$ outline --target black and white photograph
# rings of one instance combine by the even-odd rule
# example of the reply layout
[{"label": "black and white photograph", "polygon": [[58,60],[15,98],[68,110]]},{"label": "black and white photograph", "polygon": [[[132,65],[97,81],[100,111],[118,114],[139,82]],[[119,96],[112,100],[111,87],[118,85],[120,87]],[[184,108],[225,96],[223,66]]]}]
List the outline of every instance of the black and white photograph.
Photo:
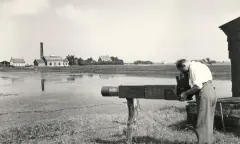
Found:
[{"label": "black and white photograph", "polygon": [[240,144],[240,0],[234,0],[0,0],[0,144]]}]

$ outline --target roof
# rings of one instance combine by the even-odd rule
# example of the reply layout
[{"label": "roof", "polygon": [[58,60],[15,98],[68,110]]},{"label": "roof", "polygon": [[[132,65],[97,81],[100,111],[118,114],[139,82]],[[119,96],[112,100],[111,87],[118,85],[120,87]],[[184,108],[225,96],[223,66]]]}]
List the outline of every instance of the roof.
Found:
[{"label": "roof", "polygon": [[100,56],[99,58],[103,61],[112,61],[110,57],[107,55],[105,56]]},{"label": "roof", "polygon": [[237,18],[232,20],[218,27],[220,28],[220,29],[224,31],[224,33],[226,33],[227,34],[230,29],[240,29],[240,17]]},{"label": "roof", "polygon": [[44,59],[47,61],[63,61],[62,57],[60,56],[44,56]]},{"label": "roof", "polygon": [[43,63],[45,62],[41,59],[35,59],[34,62],[35,60],[38,64]]},{"label": "roof", "polygon": [[25,60],[22,58],[11,58],[11,61],[14,63],[25,63]]},{"label": "roof", "polygon": [[70,62],[66,59],[64,59],[63,62]]},{"label": "roof", "polygon": [[238,17],[220,26],[220,28],[227,26],[227,25],[240,24],[240,17]]}]

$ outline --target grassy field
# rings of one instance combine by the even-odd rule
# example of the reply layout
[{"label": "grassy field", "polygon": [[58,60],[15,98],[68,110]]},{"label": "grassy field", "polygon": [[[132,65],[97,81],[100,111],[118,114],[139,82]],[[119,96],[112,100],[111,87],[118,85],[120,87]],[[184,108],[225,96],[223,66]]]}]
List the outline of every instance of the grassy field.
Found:
[{"label": "grassy field", "polygon": [[[39,143],[40,144],[49,144],[53,143],[62,144],[81,144],[85,143],[114,144],[120,144],[125,142],[125,136],[123,133],[123,129],[126,125],[127,113],[121,113],[119,114],[113,114],[109,115],[105,114],[98,114],[78,115],[74,117],[69,117],[60,119],[56,119],[46,120],[16,127],[11,128],[0,133],[0,139],[2,144],[18,143],[31,144]],[[149,110],[147,111],[141,110],[137,117],[138,121],[137,121],[133,139],[134,143],[145,143],[180,144],[186,144],[195,143],[197,139],[195,135],[190,131],[185,130],[185,125],[186,113],[184,108],[167,107],[157,110]],[[240,143],[240,138],[229,133],[223,133],[218,131],[214,131],[214,143],[221,144],[231,143],[232,144],[236,144]]]},{"label": "grassy field", "polygon": [[[110,74],[126,74],[130,75],[151,76],[161,76],[172,77],[178,75],[179,72],[176,69],[174,65],[150,65],[146,66],[142,65],[90,65],[86,66],[80,66],[60,67],[53,67],[51,68],[47,67],[43,67],[35,69],[37,71],[48,72],[63,72],[84,73],[91,73]],[[208,65],[215,79],[230,79],[231,77],[231,65]],[[4,67],[0,68],[0,71],[33,71],[34,69],[35,68],[2,68]]]}]

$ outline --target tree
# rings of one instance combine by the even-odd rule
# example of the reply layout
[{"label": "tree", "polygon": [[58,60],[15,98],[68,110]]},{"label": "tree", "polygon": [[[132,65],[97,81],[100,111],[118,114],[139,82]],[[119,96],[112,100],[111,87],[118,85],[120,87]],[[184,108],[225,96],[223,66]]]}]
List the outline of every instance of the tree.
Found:
[{"label": "tree", "polygon": [[218,63],[214,60],[212,60],[208,63],[211,64]]},{"label": "tree", "polygon": [[114,56],[110,57],[112,61],[111,64],[122,65],[124,64],[123,60],[118,58],[119,57],[112,57]]},{"label": "tree", "polygon": [[111,61],[101,61],[103,60],[99,58],[98,61],[95,61],[92,57],[88,58],[85,60],[81,58],[78,58],[73,55],[69,55],[65,57],[67,58],[66,59],[69,61],[69,65],[94,65],[98,64],[102,65],[103,64],[107,65],[111,64],[118,65],[123,65],[124,63],[124,61],[123,60],[118,58],[119,57],[110,57],[111,59]]},{"label": "tree", "polygon": [[213,64],[217,62],[214,60],[209,59],[211,58],[206,58],[206,63],[209,64]]},{"label": "tree", "polygon": [[211,62],[210,61],[210,58],[206,58],[207,63]]},{"label": "tree", "polygon": [[76,56],[74,59],[74,65],[78,65],[78,58]]},{"label": "tree", "polygon": [[86,64],[89,64],[87,65],[92,64],[94,63],[94,61],[91,57],[86,60]]},{"label": "tree", "polygon": [[149,61],[144,61],[138,60],[133,63],[135,64],[153,64],[153,62]]},{"label": "tree", "polygon": [[95,65],[97,64],[97,61],[96,60],[92,60],[92,64]]},{"label": "tree", "polygon": [[83,59],[82,58],[78,58],[78,65],[84,65],[85,63]]},{"label": "tree", "polygon": [[99,58],[97,62],[97,64],[101,65],[103,62],[101,58]]},{"label": "tree", "polygon": [[76,65],[76,60],[75,62],[76,59],[74,55],[68,55],[67,57],[66,55],[66,59],[69,61],[69,65],[72,65],[70,66],[75,65]]},{"label": "tree", "polygon": [[119,61],[119,65],[124,65],[124,61],[122,59],[120,60]]}]

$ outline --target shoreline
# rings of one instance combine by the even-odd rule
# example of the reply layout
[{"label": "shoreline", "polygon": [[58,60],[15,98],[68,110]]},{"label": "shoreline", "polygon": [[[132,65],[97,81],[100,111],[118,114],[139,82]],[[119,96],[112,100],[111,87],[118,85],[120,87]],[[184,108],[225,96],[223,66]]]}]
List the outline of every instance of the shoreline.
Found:
[{"label": "shoreline", "polygon": [[[157,77],[161,76],[162,77],[175,78],[179,73],[176,69],[174,65],[147,65],[149,66],[141,65],[89,65],[85,66],[79,66],[59,67],[37,67],[33,68],[33,67],[29,68],[25,67],[20,68],[16,67],[14,68],[4,67],[0,67],[0,72],[52,72],[61,72],[80,73],[85,73],[106,74],[121,74],[133,76],[150,77]],[[214,80],[231,80],[231,65],[208,65],[208,66],[212,72]]]}]

